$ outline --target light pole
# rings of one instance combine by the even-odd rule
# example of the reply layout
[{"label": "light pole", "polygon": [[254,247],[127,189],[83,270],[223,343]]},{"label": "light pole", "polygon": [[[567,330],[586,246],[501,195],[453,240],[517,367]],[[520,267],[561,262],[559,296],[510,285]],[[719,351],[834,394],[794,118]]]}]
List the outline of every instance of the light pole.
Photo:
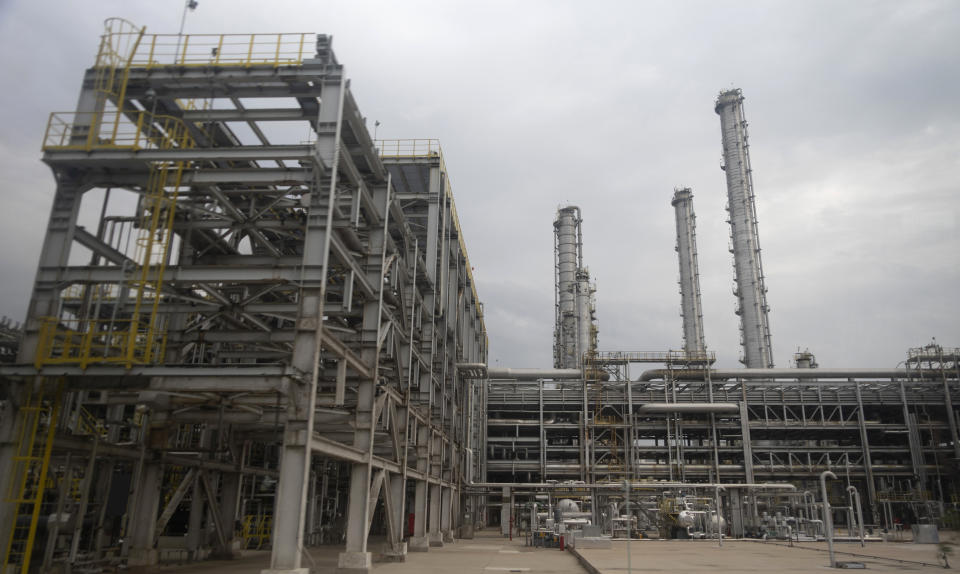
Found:
[{"label": "light pole", "polygon": [[174,64],[176,64],[179,57],[180,46],[182,39],[186,16],[188,11],[192,11],[196,9],[198,5],[198,0],[186,0],[182,14],[181,22],[178,35],[176,50],[174,56]]}]

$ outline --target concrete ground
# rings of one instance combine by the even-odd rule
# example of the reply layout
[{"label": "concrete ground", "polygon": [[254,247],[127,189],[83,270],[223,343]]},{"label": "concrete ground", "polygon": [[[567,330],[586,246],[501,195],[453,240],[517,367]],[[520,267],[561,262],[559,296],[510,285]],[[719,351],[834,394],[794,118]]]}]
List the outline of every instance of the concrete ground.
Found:
[{"label": "concrete ground", "polygon": [[[475,538],[470,540],[458,540],[441,548],[433,547],[427,552],[412,552],[408,554],[405,562],[374,562],[373,573],[380,574],[495,574],[499,572],[582,574],[587,572],[573,554],[555,549],[526,548],[522,538],[516,538],[512,541],[501,537],[498,532],[491,530],[478,532]],[[172,574],[187,573],[226,574],[258,574],[269,566],[270,551],[244,551],[241,559],[229,561],[215,560],[187,564],[162,566],[155,571]],[[303,566],[318,574],[336,572],[337,560],[342,547],[334,546],[326,546],[317,548],[310,548],[309,557],[303,560]],[[370,548],[374,553],[379,546],[378,541],[371,541]]]},{"label": "concrete ground", "polygon": [[[474,539],[457,541],[424,553],[411,552],[404,563],[374,562],[374,574],[495,574],[499,572],[578,574],[624,574],[627,570],[627,542],[615,540],[611,549],[581,549],[579,553],[587,564],[582,567],[573,553],[556,549],[526,548],[521,537],[510,541],[491,531],[479,531]],[[716,573],[765,572],[789,573],[821,571],[829,562],[825,543],[796,543],[790,548],[786,542],[725,540],[722,547],[709,540],[635,540],[630,543],[633,572],[707,572]],[[873,542],[862,548],[856,543],[836,544],[837,560],[862,562],[871,571],[930,572],[937,567],[937,545],[916,545],[911,543]],[[258,574],[269,566],[269,551],[244,551],[242,559],[231,561],[212,561],[159,567],[159,573]],[[303,565],[316,573],[335,573],[340,546],[312,548]],[[376,551],[377,543],[371,542],[371,550]],[[960,565],[960,551],[954,561]]]},{"label": "concrete ground", "polygon": [[[722,547],[718,547],[716,541],[700,540],[635,540],[630,543],[632,569],[636,572],[699,572],[726,573],[749,572],[813,572],[829,566],[829,557],[826,543],[802,543],[789,547],[786,542],[769,542],[738,540],[725,540]],[[838,562],[861,562],[871,571],[920,572],[943,568],[937,564],[937,545],[915,545],[911,543],[878,543],[861,548],[859,544],[835,544],[836,558]],[[627,572],[627,542],[615,540],[612,549],[583,549],[578,552],[588,564],[592,574],[622,574]]]}]

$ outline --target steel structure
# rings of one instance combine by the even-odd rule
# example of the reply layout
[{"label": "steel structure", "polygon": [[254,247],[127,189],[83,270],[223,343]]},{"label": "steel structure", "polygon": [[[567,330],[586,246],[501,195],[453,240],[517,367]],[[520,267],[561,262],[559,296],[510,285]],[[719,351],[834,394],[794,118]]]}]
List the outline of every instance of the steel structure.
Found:
[{"label": "steel structure", "polygon": [[[243,547],[272,548],[271,572],[303,572],[302,548],[316,543],[343,543],[339,567],[366,572],[371,564],[370,531],[386,536],[385,555],[404,556],[408,514],[413,516],[410,549],[424,550],[449,540],[465,514],[483,511],[478,500],[461,500],[463,477],[483,470],[467,453],[483,449],[484,388],[468,384],[454,364],[487,361],[485,327],[443,158],[436,141],[373,143],[328,36],[311,34],[151,35],[126,21],[109,19],[96,62],[85,74],[76,112],[52,114],[44,140],[43,159],[54,171],[57,186],[17,363],[1,367],[4,395],[0,440],[5,498],[0,516],[5,573],[26,571],[32,564],[96,565],[118,546],[127,566],[152,565],[169,556],[231,555]],[[100,217],[84,226],[80,214],[89,204]],[[70,521],[45,520],[51,514],[78,517]]]},{"label": "steel structure", "polygon": [[[894,518],[907,522],[937,518],[960,493],[957,471],[958,451],[955,397],[960,390],[960,350],[934,346],[911,350],[904,369],[762,369],[716,370],[708,368],[713,354],[598,352],[589,366],[610,375],[609,381],[575,379],[527,381],[489,376],[487,469],[490,482],[535,483],[552,480],[581,480],[593,483],[621,480],[744,483],[788,481],[802,490],[814,490],[820,472],[831,470],[863,493],[867,523],[892,527]],[[765,508],[742,504],[735,496],[727,496],[730,515],[742,516],[734,532],[749,532]]]},{"label": "steel structure", "polygon": [[594,295],[595,290],[591,284],[589,270],[583,263],[582,217],[579,206],[568,206],[558,210],[554,224],[555,264],[555,306],[554,363],[555,368],[579,368],[582,364],[584,355],[596,351],[597,335]]},{"label": "steel structure", "polygon": [[743,352],[742,363],[748,368],[769,368],[774,366],[768,316],[767,291],[762,267],[750,157],[747,124],[744,114],[742,91],[737,89],[720,92],[714,110],[720,116],[721,124],[724,163],[722,167],[726,175],[728,196],[727,201],[731,240],[730,250],[734,258],[735,285],[734,294],[737,298],[736,312],[740,319],[741,341]]},{"label": "steel structure", "polygon": [[683,321],[683,337],[684,349],[690,353],[704,352],[705,344],[702,313],[695,225],[696,220],[693,207],[693,195],[690,188],[676,188],[671,204],[675,210],[677,234],[676,249],[678,255],[681,304],[681,314]]}]

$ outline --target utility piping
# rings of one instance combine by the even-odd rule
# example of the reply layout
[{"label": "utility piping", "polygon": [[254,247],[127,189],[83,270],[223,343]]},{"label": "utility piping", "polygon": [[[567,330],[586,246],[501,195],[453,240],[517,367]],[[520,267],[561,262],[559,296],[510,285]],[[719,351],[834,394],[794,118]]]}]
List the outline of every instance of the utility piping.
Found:
[{"label": "utility piping", "polygon": [[[845,379],[854,378],[897,379],[910,377],[911,373],[905,369],[866,369],[856,368],[822,369],[757,368],[753,369],[711,370],[710,377],[714,382],[725,379]],[[637,381],[642,382],[663,379],[669,375],[676,379],[704,379],[705,371],[700,369],[682,370],[653,369],[644,371]]]}]

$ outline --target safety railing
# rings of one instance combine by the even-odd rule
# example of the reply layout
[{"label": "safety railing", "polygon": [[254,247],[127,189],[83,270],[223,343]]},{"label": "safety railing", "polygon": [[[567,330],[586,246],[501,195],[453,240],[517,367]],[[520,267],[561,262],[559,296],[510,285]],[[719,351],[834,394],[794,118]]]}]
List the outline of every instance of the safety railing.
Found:
[{"label": "safety railing", "polygon": [[156,358],[162,357],[165,349],[166,337],[158,327],[147,322],[130,319],[96,320],[68,320],[49,317],[40,320],[39,343],[35,359],[36,367],[57,364],[75,364],[85,369],[90,364],[116,363],[129,366],[135,364],[148,364]]},{"label": "safety railing", "polygon": [[152,114],[146,111],[129,111],[124,113],[108,112],[53,112],[49,118],[43,142],[43,151],[63,150],[123,149],[128,150],[189,148],[195,145],[183,121],[176,117]]},{"label": "safety railing", "polygon": [[442,153],[439,140],[435,139],[398,139],[394,140],[376,140],[375,143],[380,152],[381,158],[439,157],[442,161]]},{"label": "safety railing", "polygon": [[316,33],[278,33],[274,34],[246,34],[144,35],[130,59],[129,64],[132,68],[153,68],[165,66],[204,67],[215,66],[250,67],[255,66],[297,66],[315,53]]}]

